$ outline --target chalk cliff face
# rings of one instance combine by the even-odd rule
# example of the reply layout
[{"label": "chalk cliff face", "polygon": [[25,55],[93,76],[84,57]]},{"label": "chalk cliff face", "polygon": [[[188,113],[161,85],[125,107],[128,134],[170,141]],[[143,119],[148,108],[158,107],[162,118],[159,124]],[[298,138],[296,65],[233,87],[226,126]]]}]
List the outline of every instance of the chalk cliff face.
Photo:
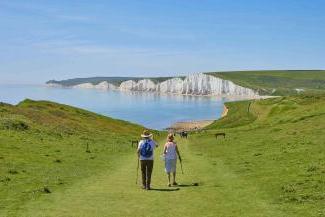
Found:
[{"label": "chalk cliff face", "polygon": [[172,78],[174,79],[170,79],[163,82],[158,85],[157,89],[159,92],[166,93],[184,94],[184,83],[183,79],[179,78]]},{"label": "chalk cliff face", "polygon": [[111,84],[106,81],[102,81],[104,82],[100,82],[99,84],[95,85],[91,83],[86,83],[75,85],[74,84],[73,88],[77,88],[94,89],[111,90],[115,90],[118,89],[115,85]]},{"label": "chalk cliff face", "polygon": [[130,80],[122,82],[119,87],[104,81],[96,85],[89,83],[85,83],[73,86],[75,88],[93,88],[107,90],[134,91],[154,92],[167,93],[179,94],[192,95],[208,95],[231,96],[238,96],[251,97],[258,96],[257,92],[247,88],[239,86],[230,81],[221,79],[213,76],[200,73],[195,73],[197,74],[192,74],[184,78],[173,78],[156,84],[152,80],[148,79],[143,79],[138,81]]},{"label": "chalk cliff face", "polygon": [[139,80],[138,82],[131,80],[125,81],[121,83],[119,89],[125,91],[156,91],[157,89],[157,87],[155,83],[149,79],[142,79],[144,80]]},{"label": "chalk cliff face", "polygon": [[200,73],[194,74],[188,76],[183,80],[179,78],[170,79],[159,84],[159,91],[165,93],[172,93],[192,95],[225,95],[248,96],[253,96],[258,95],[253,90],[236,85],[233,82],[221,79],[210,75],[207,75]]}]

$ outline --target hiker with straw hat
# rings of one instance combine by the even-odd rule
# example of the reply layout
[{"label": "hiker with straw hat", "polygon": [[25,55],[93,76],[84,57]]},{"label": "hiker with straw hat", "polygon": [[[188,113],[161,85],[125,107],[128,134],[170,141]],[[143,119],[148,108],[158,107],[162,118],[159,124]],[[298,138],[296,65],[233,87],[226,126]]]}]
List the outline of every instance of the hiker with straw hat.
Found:
[{"label": "hiker with straw hat", "polygon": [[[168,178],[168,186],[171,187],[171,185],[176,185],[178,185],[176,181],[176,170],[177,156],[179,159],[181,163],[181,158],[176,142],[175,143],[173,134],[169,134],[167,137],[167,141],[164,147],[163,156],[164,156],[165,164],[165,170],[167,174]],[[172,184],[171,183],[170,176],[171,172],[173,175],[173,180]]]},{"label": "hiker with straw hat", "polygon": [[148,190],[150,190],[151,178],[152,170],[153,170],[154,150],[158,145],[156,143],[152,138],[153,136],[150,132],[149,130],[144,130],[141,136],[142,140],[139,142],[137,151],[138,157],[138,163],[140,159],[142,178],[142,188]]}]

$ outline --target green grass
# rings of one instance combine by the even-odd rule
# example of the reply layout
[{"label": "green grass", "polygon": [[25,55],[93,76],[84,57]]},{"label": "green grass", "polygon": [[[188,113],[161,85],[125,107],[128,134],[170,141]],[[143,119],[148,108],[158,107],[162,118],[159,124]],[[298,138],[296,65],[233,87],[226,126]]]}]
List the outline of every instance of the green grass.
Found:
[{"label": "green grass", "polygon": [[297,93],[296,89],[303,89],[308,92],[325,92],[325,70],[280,70],[278,71],[244,71],[222,72],[216,72],[206,73],[223,79],[234,81],[233,82],[241,86],[247,87],[256,90],[261,94],[274,95],[291,95]]},{"label": "green grass", "polygon": [[220,160],[236,174],[237,179],[242,180],[246,183],[243,188],[254,186],[267,203],[276,205],[285,216],[325,216],[325,133],[324,129],[325,119],[325,95],[302,95],[300,96],[283,97],[264,100],[253,101],[250,108],[250,112],[247,112],[248,102],[242,102],[228,103],[229,112],[227,116],[209,126],[209,134],[216,132],[226,132],[227,138],[216,140],[210,136],[203,137],[195,136],[191,141],[191,148],[210,160]]},{"label": "green grass", "polygon": [[[36,200],[46,194],[47,190],[54,192],[59,190],[63,191],[73,185],[81,179],[85,179],[100,173],[114,166],[111,161],[113,155],[123,155],[131,151],[130,140],[137,139],[143,127],[123,121],[115,120],[86,111],[59,104],[43,101],[36,102],[29,100],[25,100],[17,106],[13,106],[5,104],[0,104],[0,216],[14,216],[24,203]],[[87,143],[90,151],[86,152]]]},{"label": "green grass", "polygon": [[239,101],[235,102],[229,102],[224,105],[231,108],[228,112],[228,114],[227,118],[219,119],[221,120],[216,121],[207,127],[206,128],[206,129],[225,128],[229,128],[236,127],[249,124],[255,120],[256,120],[256,116],[250,112],[251,106],[253,102],[254,101]]},{"label": "green grass", "polygon": [[[185,186],[178,189],[166,187],[167,179],[163,170],[163,163],[159,158],[164,140],[165,133],[155,132],[160,145],[156,151],[153,178],[153,191],[143,191],[135,183],[137,161],[134,148],[130,148],[130,140],[137,139],[143,127],[126,122],[112,119],[68,106],[42,101],[25,101],[16,106],[1,104],[0,109],[0,216],[163,216],[289,216],[325,216],[325,172],[324,151],[325,95],[300,95],[263,100],[226,103],[229,110],[228,115],[209,126],[206,133],[191,134],[188,140],[176,137],[183,158],[184,174],[178,173],[178,181]],[[226,132],[226,139],[214,139],[215,132]],[[86,152],[87,142],[90,146],[90,153]],[[190,186],[194,182],[198,182],[199,186]]]}]

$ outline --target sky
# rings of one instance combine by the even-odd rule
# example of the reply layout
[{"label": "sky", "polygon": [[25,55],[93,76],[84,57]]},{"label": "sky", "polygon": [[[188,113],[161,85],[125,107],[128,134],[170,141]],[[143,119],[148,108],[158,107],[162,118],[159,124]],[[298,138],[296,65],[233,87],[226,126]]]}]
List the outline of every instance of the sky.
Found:
[{"label": "sky", "polygon": [[51,0],[0,0],[0,83],[22,83],[31,84],[42,83],[51,79],[59,80],[78,77],[107,76],[162,76],[183,75],[194,72],[273,69],[325,69],[325,1],[321,0],[210,0],[120,0],[116,1],[106,0]]}]

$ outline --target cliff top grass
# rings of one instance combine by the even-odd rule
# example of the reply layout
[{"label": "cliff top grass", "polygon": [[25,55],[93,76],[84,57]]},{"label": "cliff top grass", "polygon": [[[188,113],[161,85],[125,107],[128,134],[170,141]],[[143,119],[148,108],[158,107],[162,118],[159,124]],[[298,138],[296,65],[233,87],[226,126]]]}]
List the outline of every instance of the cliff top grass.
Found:
[{"label": "cliff top grass", "polygon": [[301,89],[306,92],[325,92],[325,70],[268,70],[270,71],[265,70],[266,71],[243,71],[221,72],[214,72],[206,73],[226,80],[230,80],[238,85],[256,90],[260,93],[266,95],[274,95],[276,96],[297,94]]}]

